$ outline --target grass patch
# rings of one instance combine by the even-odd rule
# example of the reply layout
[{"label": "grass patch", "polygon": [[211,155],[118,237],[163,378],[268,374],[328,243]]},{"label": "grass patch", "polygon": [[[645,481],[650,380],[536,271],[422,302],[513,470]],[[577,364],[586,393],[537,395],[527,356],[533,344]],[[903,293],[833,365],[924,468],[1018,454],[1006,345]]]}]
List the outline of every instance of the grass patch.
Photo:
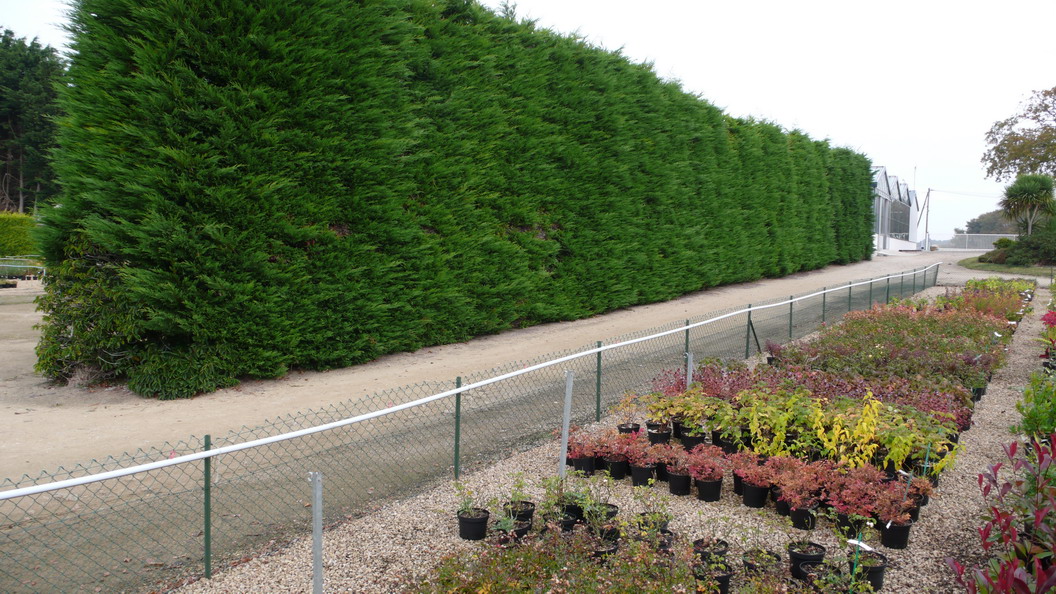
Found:
[{"label": "grass patch", "polygon": [[1048,266],[1012,266],[997,264],[979,262],[979,257],[971,257],[958,262],[958,265],[969,269],[982,271],[1044,277],[1051,278],[1056,267]]}]

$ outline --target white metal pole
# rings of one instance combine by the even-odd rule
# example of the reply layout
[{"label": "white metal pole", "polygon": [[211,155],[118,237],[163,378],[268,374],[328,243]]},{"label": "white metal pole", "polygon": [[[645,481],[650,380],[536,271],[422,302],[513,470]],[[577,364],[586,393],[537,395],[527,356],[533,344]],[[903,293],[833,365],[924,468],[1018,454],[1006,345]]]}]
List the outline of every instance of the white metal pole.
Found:
[{"label": "white metal pole", "polygon": [[686,352],[686,389],[688,390],[692,382],[694,362],[693,356],[691,352]]},{"label": "white metal pole", "polygon": [[323,594],[324,582],[323,578],[322,533],[322,474],[318,472],[309,472],[312,489],[313,542],[312,550],[313,554],[313,594]]},{"label": "white metal pole", "polygon": [[564,478],[566,469],[568,442],[569,436],[571,413],[573,382],[574,373],[569,369],[566,373],[566,385],[562,427],[561,440],[561,449],[559,459],[559,477]]}]

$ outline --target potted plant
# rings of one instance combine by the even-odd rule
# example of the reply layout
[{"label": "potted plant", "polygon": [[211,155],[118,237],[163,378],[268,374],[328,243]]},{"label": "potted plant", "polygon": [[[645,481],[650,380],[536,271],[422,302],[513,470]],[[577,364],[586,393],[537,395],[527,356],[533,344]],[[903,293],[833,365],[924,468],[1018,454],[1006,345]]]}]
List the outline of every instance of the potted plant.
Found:
[{"label": "potted plant", "polygon": [[776,552],[759,547],[746,549],[742,556],[742,560],[746,573],[772,573],[778,570],[780,566],[781,559],[780,555]]},{"label": "potted plant", "polygon": [[790,569],[792,577],[802,580],[806,579],[806,575],[802,571],[801,564],[809,562],[820,562],[825,558],[826,549],[823,545],[807,540],[794,540],[787,545],[787,550],[789,555]]},{"label": "potted plant", "polygon": [[682,447],[669,445],[665,450],[663,462],[666,468],[668,476],[669,490],[672,495],[681,496],[689,495],[691,491],[691,480],[689,462],[689,457],[686,451]]},{"label": "potted plant", "polygon": [[513,477],[508,501],[503,506],[503,515],[511,515],[518,521],[532,522],[536,508],[536,504],[528,499],[526,491],[527,486],[523,473],[516,473]]},{"label": "potted plant", "polygon": [[612,412],[618,416],[620,422],[617,426],[617,430],[621,433],[636,433],[640,428],[640,424],[634,421],[640,413],[639,395],[633,392],[627,392],[613,408]]},{"label": "potted plant", "polygon": [[634,487],[633,492],[633,497],[642,511],[637,515],[636,526],[640,533],[650,534],[654,536],[658,535],[661,530],[666,530],[672,517],[668,507],[667,497],[659,491],[645,487]]},{"label": "potted plant", "polygon": [[503,545],[516,541],[527,534],[531,527],[532,523],[526,520],[520,520],[512,509],[504,505],[502,509],[495,514],[499,519],[495,522],[494,529],[498,536],[499,543]]},{"label": "potted plant", "polygon": [[710,563],[716,561],[725,561],[727,555],[729,550],[729,543],[725,540],[712,536],[704,536],[693,541],[693,553],[702,563]]},{"label": "potted plant", "polygon": [[572,461],[574,469],[588,476],[593,474],[595,467],[595,462],[596,448],[595,439],[585,432],[576,427],[572,427],[569,432],[568,443],[568,458]]},{"label": "potted plant", "polygon": [[740,474],[743,485],[742,501],[746,507],[759,508],[765,507],[767,498],[772,484],[772,470],[764,465],[755,465],[742,468]]},{"label": "potted plant", "polygon": [[899,483],[893,482],[884,484],[880,489],[877,497],[876,510],[881,536],[881,543],[888,548],[897,549],[907,548],[910,529],[912,525],[910,511],[912,504],[907,495],[906,487]]},{"label": "potted plant", "polygon": [[790,515],[790,507],[788,501],[782,497],[783,485],[792,480],[797,475],[806,471],[806,462],[794,457],[781,455],[768,458],[764,463],[770,470],[772,474],[771,498],[775,501],[775,509],[779,515],[786,516]]},{"label": "potted plant", "polygon": [[544,494],[541,506],[544,519],[548,524],[558,524],[563,532],[570,532],[577,523],[583,521],[583,504],[587,494],[581,484],[582,478],[571,476],[563,477],[554,476],[543,479]]},{"label": "potted plant", "polygon": [[608,477],[596,475],[587,482],[582,502],[583,516],[590,533],[600,539],[607,541],[616,541],[621,533],[615,519],[619,510],[618,506],[611,503],[613,483]]},{"label": "potted plant", "polygon": [[881,591],[883,584],[886,570],[888,565],[888,561],[886,556],[868,547],[856,545],[848,554],[848,564],[852,577],[868,582],[874,592]]},{"label": "potted plant", "polygon": [[634,434],[635,438],[627,443],[625,453],[627,458],[632,479],[632,486],[647,486],[655,478],[656,466],[663,453],[663,446],[650,444],[639,432]]},{"label": "potted plant", "polygon": [[670,423],[674,413],[674,409],[677,407],[674,396],[669,396],[661,392],[653,392],[642,397],[646,410],[646,424],[648,432],[667,433],[668,439],[670,436]]},{"label": "potted plant", "polygon": [[758,466],[759,462],[759,458],[757,454],[748,450],[743,450],[726,456],[734,477],[734,492],[738,495],[743,495],[743,472],[752,467]]},{"label": "potted plant", "polygon": [[824,560],[819,562],[805,562],[801,564],[800,568],[806,582],[819,592],[858,592],[869,591],[867,583],[857,576],[843,571],[840,565],[834,561]]},{"label": "potted plant", "polygon": [[705,501],[718,501],[721,495],[722,481],[728,464],[724,453],[720,448],[713,445],[702,444],[697,446],[690,451],[687,458],[689,474],[694,480],[698,493],[698,499]]},{"label": "potted plant", "polygon": [[866,464],[858,468],[834,467],[820,476],[819,482],[822,486],[825,500],[832,508],[836,515],[835,523],[837,527],[851,537],[858,536],[871,521],[876,509],[877,497],[886,474],[871,465]]},{"label": "potted plant", "polygon": [[730,586],[730,581],[734,572],[724,557],[715,556],[703,558],[692,565],[692,571],[698,583],[697,592],[716,592],[720,594],[728,594]]},{"label": "potted plant", "polygon": [[458,520],[460,538],[467,540],[483,540],[487,533],[487,526],[490,513],[486,508],[477,502],[474,492],[460,482],[455,482],[455,488],[459,498],[459,506],[456,516]]},{"label": "potted plant", "polygon": [[775,488],[780,488],[780,499],[788,504],[793,527],[802,530],[812,530],[816,523],[816,512],[822,498],[822,477],[833,471],[834,465],[828,461],[819,461],[807,464],[786,464],[775,469],[774,480]]}]

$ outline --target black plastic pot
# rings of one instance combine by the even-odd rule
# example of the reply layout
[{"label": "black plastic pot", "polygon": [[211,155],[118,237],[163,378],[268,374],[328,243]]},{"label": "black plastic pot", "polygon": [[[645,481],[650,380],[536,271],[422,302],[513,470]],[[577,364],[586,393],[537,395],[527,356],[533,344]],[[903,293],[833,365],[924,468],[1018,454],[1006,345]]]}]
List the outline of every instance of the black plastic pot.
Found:
[{"label": "black plastic pot", "polygon": [[633,486],[647,486],[650,480],[655,478],[656,465],[640,466],[631,465],[629,468]]},{"label": "black plastic pot", "polygon": [[797,545],[802,545],[805,543],[789,543],[787,550],[789,556],[791,576],[800,580],[806,580],[806,575],[801,568],[801,564],[811,562],[818,563],[824,560],[826,550],[824,546],[813,542],[807,542],[805,548]]},{"label": "black plastic pot", "polygon": [[459,537],[466,540],[482,540],[486,537],[488,520],[490,516],[488,510],[480,508],[474,508],[472,514],[464,514],[460,511],[457,515],[459,527]]},{"label": "black plastic pot", "polygon": [[593,475],[595,468],[595,459],[592,457],[586,457],[582,458],[577,458],[573,459],[573,466],[576,471],[582,472],[586,475],[589,476]]},{"label": "black plastic pot", "polygon": [[683,433],[681,440],[685,450],[690,451],[697,446],[703,444],[707,443],[707,436],[702,434],[700,435],[688,435]]},{"label": "black plastic pot", "polygon": [[791,509],[790,514],[791,521],[794,528],[802,530],[813,530],[816,525],[816,506],[811,508],[803,508]]},{"label": "black plastic pot", "polygon": [[786,517],[790,515],[791,511],[790,505],[785,501],[781,499],[777,499],[775,502],[775,510],[778,515]]},{"label": "black plastic pot", "polygon": [[[885,572],[887,567],[887,558],[883,554],[876,552],[860,552],[858,559],[858,569],[865,577],[869,582],[872,587],[874,592],[882,590]],[[856,559],[853,552],[849,554],[848,564],[853,572]]]},{"label": "black plastic pot", "polygon": [[630,434],[639,431],[640,427],[639,423],[625,423],[617,425],[618,432],[622,434]]},{"label": "black plastic pot", "polygon": [[761,487],[747,484],[743,484],[743,489],[742,500],[744,505],[751,508],[761,508],[765,507],[767,498],[769,491],[769,487]]},{"label": "black plastic pot", "polygon": [[730,587],[730,582],[733,572],[726,563],[709,566],[707,565],[699,565],[693,567],[694,575],[698,581],[709,583],[713,588],[709,592],[721,594],[728,594]]},{"label": "black plastic pot", "polygon": [[666,530],[670,521],[670,516],[663,514],[658,514],[646,512],[642,512],[638,514],[636,522],[638,527],[642,532],[653,533]]},{"label": "black plastic pot", "polygon": [[720,500],[722,487],[722,477],[715,481],[707,481],[695,480],[695,484],[697,488],[697,498],[702,501],[714,502]]},{"label": "black plastic pot", "polygon": [[561,506],[563,516],[566,517],[571,518],[577,521],[582,521],[584,518],[584,513],[583,509],[580,505],[572,503],[566,503]]},{"label": "black plastic pot", "polygon": [[880,528],[881,538],[881,544],[886,547],[893,549],[905,549],[908,545],[908,541],[910,530],[913,524],[912,522],[902,525],[893,524],[889,526],[886,524],[881,524]]},{"label": "black plastic pot", "polygon": [[512,512],[516,521],[522,522],[524,521],[531,522],[534,516],[536,505],[530,501],[518,501],[516,502],[508,502],[504,504],[503,509],[508,514]]},{"label": "black plastic pot", "polygon": [[622,480],[627,476],[629,469],[629,463],[625,460],[620,460],[606,459],[606,463],[609,474],[613,480]]},{"label": "black plastic pot", "polygon": [[765,572],[775,568],[780,564],[781,558],[779,554],[773,551],[758,549],[753,549],[745,552],[742,556],[742,562],[746,572],[750,573],[755,572]]},{"label": "black plastic pot", "polygon": [[649,442],[652,444],[658,444],[669,443],[671,436],[671,431],[669,430],[660,431],[648,430],[647,434]]},{"label": "black plastic pot", "polygon": [[618,549],[618,541],[602,539],[601,541],[596,544],[591,554],[593,559],[600,561],[615,553]]},{"label": "black plastic pot", "polygon": [[691,492],[692,481],[689,475],[678,474],[669,472],[668,477],[669,491],[672,495],[681,496],[688,496]]},{"label": "black plastic pot", "polygon": [[729,545],[727,541],[720,539],[703,539],[698,539],[693,542],[693,549],[694,553],[700,560],[703,564],[712,564],[725,561],[727,555],[729,550]]},{"label": "black plastic pot", "polygon": [[671,425],[672,437],[680,440],[683,436],[683,422],[679,419],[672,419]]},{"label": "black plastic pot", "polygon": [[735,472],[733,474],[733,488],[735,495],[743,495],[743,481],[741,476]]},{"label": "black plastic pot", "polygon": [[838,528],[850,537],[855,537],[863,531],[865,527],[866,520],[862,519],[857,519],[852,521],[850,517],[842,513],[838,513],[836,517],[835,523]]}]

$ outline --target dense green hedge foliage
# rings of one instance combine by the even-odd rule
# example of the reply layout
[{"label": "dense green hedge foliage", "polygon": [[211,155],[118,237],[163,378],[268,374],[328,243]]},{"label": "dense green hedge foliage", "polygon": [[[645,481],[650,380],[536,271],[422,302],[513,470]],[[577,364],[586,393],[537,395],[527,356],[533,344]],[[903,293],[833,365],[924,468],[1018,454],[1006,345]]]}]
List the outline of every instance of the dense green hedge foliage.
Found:
[{"label": "dense green hedge foliage", "polygon": [[[238,376],[272,377],[292,366],[327,368],[544,321],[578,318],[630,305],[659,301],[710,286],[785,274],[869,257],[871,246],[871,166],[864,156],[767,123],[734,119],[643,66],[570,38],[498,17],[468,0],[262,1],[197,7],[126,0],[83,0],[74,13],[75,43],[56,165],[64,189],[60,207],[46,211],[42,243],[54,278],[44,303],[48,319],[38,369],[59,379],[83,364],[106,376],[127,376],[133,389],[168,398],[232,383]],[[69,332],[78,316],[98,316],[116,324],[107,334]],[[97,299],[76,299],[56,290],[60,283],[98,284]]]},{"label": "dense green hedge foliage", "polygon": [[0,212],[0,257],[9,256],[29,255],[37,252],[34,241],[32,239],[31,232],[35,224],[33,217],[18,213]]}]

